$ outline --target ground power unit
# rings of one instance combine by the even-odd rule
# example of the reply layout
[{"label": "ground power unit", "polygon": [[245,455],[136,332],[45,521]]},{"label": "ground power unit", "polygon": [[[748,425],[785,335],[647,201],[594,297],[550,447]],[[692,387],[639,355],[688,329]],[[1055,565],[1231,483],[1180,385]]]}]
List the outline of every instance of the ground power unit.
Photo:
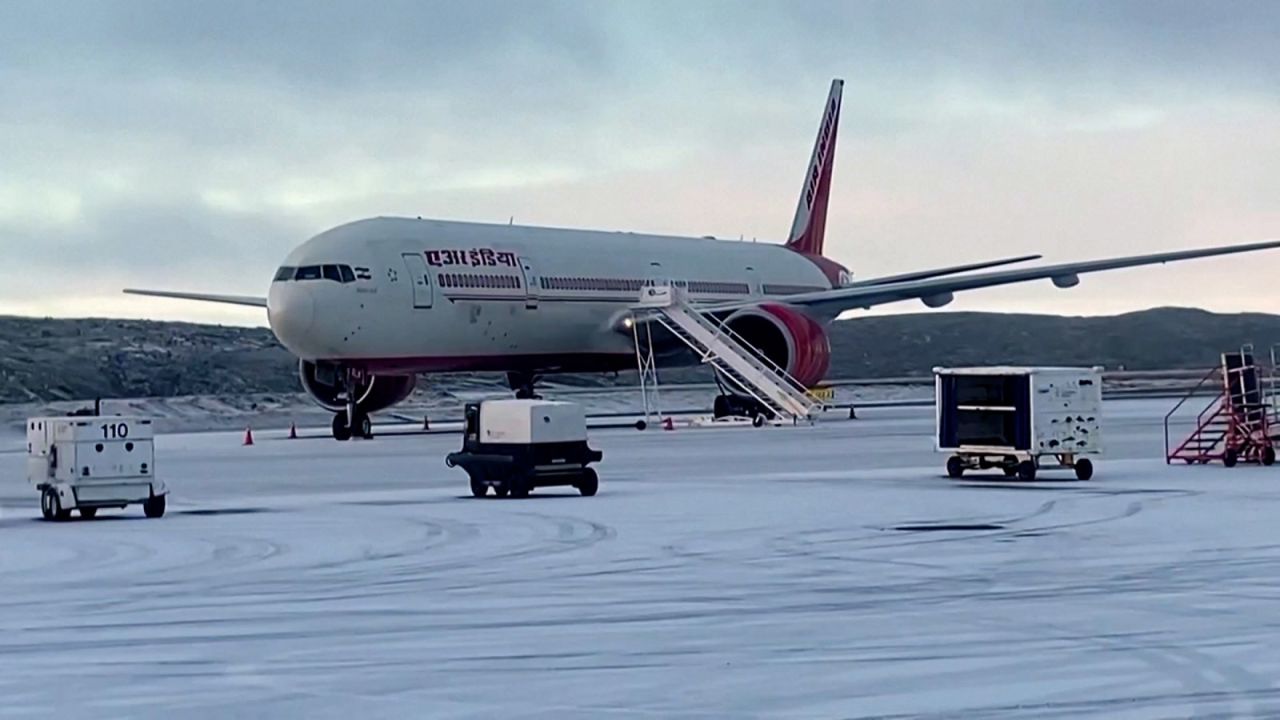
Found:
[{"label": "ground power unit", "polygon": [[132,504],[142,504],[146,517],[157,518],[165,513],[167,489],[164,482],[155,477],[153,429],[151,420],[137,417],[76,415],[72,416],[31,418],[27,422],[28,480],[41,494],[41,509],[44,519],[60,521],[69,519],[73,510],[85,518],[93,518],[100,508],[124,508]]},{"label": "ground power unit", "polygon": [[588,447],[585,415],[581,406],[573,403],[521,399],[513,400],[501,399],[468,404],[464,413],[464,441],[462,450],[446,457],[446,466],[460,467],[468,473],[473,496],[484,497],[491,486],[496,496],[526,497],[534,488],[549,486],[572,486],[585,496],[595,495],[598,489],[598,475],[587,465],[601,460],[603,454]]},{"label": "ground power unit", "polygon": [[936,446],[939,451],[952,453],[946,465],[949,477],[961,478],[967,470],[1000,469],[1006,476],[1034,480],[1038,469],[1051,466],[1071,468],[1079,480],[1091,479],[1094,467],[1088,456],[1102,453],[1101,392],[1101,368],[1023,367],[973,367],[969,368],[935,368],[937,433]]}]

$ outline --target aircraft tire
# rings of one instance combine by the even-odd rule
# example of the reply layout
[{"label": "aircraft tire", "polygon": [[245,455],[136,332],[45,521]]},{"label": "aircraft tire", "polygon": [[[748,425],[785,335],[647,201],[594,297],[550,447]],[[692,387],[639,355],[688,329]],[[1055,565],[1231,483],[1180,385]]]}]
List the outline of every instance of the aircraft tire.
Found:
[{"label": "aircraft tire", "polygon": [[336,413],[332,423],[332,433],[335,440],[342,441],[347,441],[351,439],[351,431],[346,421],[345,413]]}]

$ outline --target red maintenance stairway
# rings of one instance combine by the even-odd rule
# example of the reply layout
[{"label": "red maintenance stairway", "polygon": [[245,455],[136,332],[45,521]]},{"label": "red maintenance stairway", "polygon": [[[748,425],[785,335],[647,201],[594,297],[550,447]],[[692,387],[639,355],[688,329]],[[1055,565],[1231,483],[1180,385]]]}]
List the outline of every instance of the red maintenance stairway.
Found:
[{"label": "red maintenance stairway", "polygon": [[[1190,464],[1204,464],[1219,460],[1228,468],[1242,462],[1271,466],[1276,460],[1276,432],[1280,430],[1276,409],[1276,366],[1278,345],[1271,348],[1271,366],[1267,369],[1266,388],[1251,345],[1245,345],[1240,351],[1223,353],[1221,367],[1212,369],[1164,418],[1166,462],[1180,461]],[[1170,445],[1170,424],[1176,413],[1196,395],[1200,395],[1215,381],[1221,381],[1221,390],[1195,419],[1194,430],[1176,446]]]}]

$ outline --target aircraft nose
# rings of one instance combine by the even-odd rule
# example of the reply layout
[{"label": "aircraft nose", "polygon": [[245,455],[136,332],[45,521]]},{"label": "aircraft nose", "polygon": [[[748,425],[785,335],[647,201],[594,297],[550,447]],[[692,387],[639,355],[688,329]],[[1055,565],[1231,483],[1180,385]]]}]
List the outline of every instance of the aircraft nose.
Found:
[{"label": "aircraft nose", "polygon": [[268,321],[279,342],[295,354],[305,354],[305,348],[309,334],[313,328],[315,317],[315,304],[309,288],[293,283],[279,283],[272,288],[268,298]]}]

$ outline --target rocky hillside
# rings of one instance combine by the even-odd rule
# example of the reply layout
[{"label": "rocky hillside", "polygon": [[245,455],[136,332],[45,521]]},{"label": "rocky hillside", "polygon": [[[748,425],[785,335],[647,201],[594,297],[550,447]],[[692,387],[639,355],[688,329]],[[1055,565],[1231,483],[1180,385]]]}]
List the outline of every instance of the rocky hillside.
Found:
[{"label": "rocky hillside", "polygon": [[[927,374],[933,366],[998,363],[1035,364],[1095,364],[1132,370],[1209,367],[1220,352],[1253,341],[1263,354],[1272,342],[1280,342],[1280,316],[1256,314],[1220,315],[1197,310],[1164,308],[1111,317],[1080,318],[1036,315],[969,313],[926,313],[864,318],[837,323],[832,327],[833,378],[867,378]],[[296,363],[276,342],[268,329],[122,320],[82,319],[68,320],[0,317],[0,403],[24,403],[100,397],[165,397],[199,395],[224,396],[251,393],[297,393]],[[448,386],[498,385],[499,376],[439,377],[432,384]],[[581,385],[631,384],[631,378],[561,377],[563,383]],[[709,379],[695,371],[667,374],[666,381]]]}]

